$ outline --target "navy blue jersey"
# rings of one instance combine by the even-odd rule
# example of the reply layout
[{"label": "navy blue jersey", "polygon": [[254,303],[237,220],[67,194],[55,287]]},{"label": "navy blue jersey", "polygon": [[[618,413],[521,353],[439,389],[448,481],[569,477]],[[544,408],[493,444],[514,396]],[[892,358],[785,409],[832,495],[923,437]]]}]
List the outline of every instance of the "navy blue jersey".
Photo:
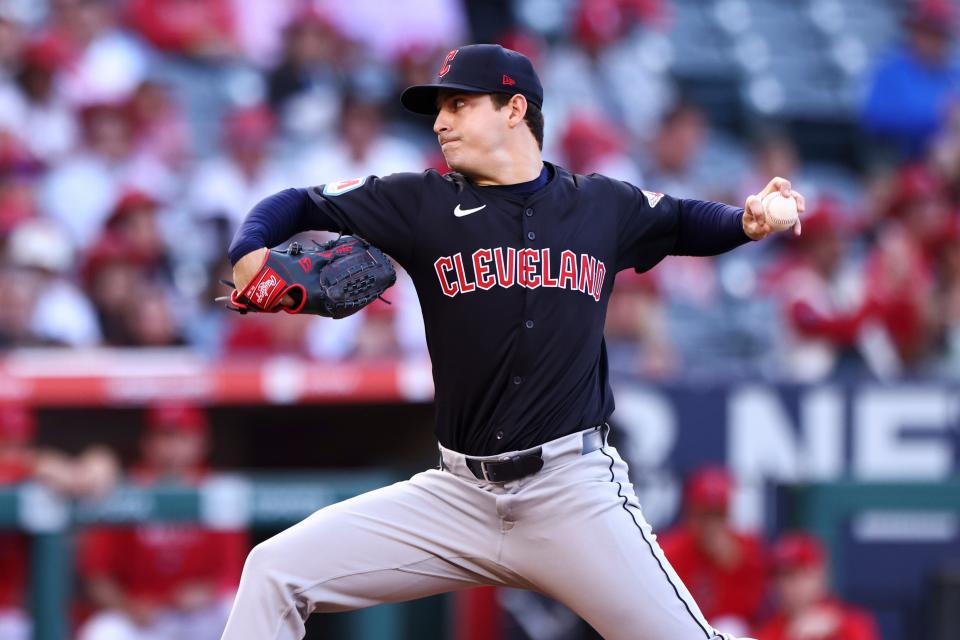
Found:
[{"label": "navy blue jersey", "polygon": [[318,186],[283,196],[290,201],[281,223],[253,211],[241,229],[230,253],[234,260],[250,249],[276,245],[300,230],[319,229],[357,234],[383,249],[409,273],[416,288],[423,313],[436,391],[436,435],[443,446],[470,455],[489,455],[529,447],[606,421],[614,410],[603,336],[606,309],[616,273],[624,269],[648,270],[669,254],[709,255],[723,252],[748,240],[741,227],[742,210],[715,203],[679,200],[597,174],[583,176],[549,164],[549,181],[530,195],[495,187],[478,187],[457,173],[442,175],[433,170],[358,179]]}]

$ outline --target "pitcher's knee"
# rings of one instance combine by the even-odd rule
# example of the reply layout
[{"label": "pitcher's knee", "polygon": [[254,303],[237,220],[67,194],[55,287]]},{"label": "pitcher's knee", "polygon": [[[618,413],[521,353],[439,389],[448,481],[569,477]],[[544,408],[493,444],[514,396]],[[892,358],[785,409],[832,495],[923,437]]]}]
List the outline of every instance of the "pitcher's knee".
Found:
[{"label": "pitcher's knee", "polygon": [[255,546],[248,554],[243,571],[241,590],[248,597],[255,595],[255,599],[267,606],[288,611],[295,608],[303,618],[307,617],[310,606],[302,592],[304,586],[295,569],[291,570],[289,554],[274,537]]},{"label": "pitcher's knee", "polygon": [[264,577],[279,558],[279,553],[269,539],[254,546],[248,554],[244,565],[243,572],[246,577],[249,573],[250,578],[258,577],[256,578]]},{"label": "pitcher's knee", "polygon": [[295,563],[297,559],[291,559],[289,553],[276,538],[271,538],[256,545],[248,554],[243,571],[243,581],[256,585],[257,590],[272,589],[283,592],[284,600],[289,598],[288,592],[292,592],[298,587],[295,583],[296,567],[290,567],[291,562]]}]

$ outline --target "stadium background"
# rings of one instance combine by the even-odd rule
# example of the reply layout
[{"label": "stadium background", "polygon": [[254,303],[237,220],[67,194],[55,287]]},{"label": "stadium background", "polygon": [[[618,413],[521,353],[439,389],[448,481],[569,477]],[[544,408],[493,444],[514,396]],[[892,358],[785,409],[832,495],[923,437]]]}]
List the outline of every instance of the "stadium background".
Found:
[{"label": "stadium background", "polygon": [[[953,41],[958,7],[949,1],[829,0],[1,0],[0,21],[0,451],[0,612],[35,611],[34,638],[68,638],[96,608],[89,592],[88,533],[104,523],[197,520],[207,528],[247,531],[250,545],[326,503],[436,464],[431,431],[431,383],[415,296],[404,280],[381,302],[349,320],[234,316],[214,304],[232,231],[252,204],[277,189],[444,165],[427,122],[401,112],[398,89],[431,76],[445,51],[464,42],[499,42],[532,56],[545,84],[546,158],[582,172],[597,171],[673,195],[740,203],[772,175],[788,176],[809,201],[804,237],[771,240],[716,259],[669,259],[648,274],[620,273],[606,332],[619,407],[613,422],[649,520],[662,529],[679,521],[684,479],[704,465],[724,465],[737,480],[729,518],[769,543],[790,527],[811,530],[827,544],[835,593],[873,613],[885,640],[952,639],[960,622],[960,525],[957,378],[960,368],[960,80]],[[312,621],[310,638],[587,638],[568,613],[519,594],[480,591]],[[209,443],[207,460],[174,482],[142,481],[146,441],[166,430]],[[762,611],[777,607],[771,581]]]}]

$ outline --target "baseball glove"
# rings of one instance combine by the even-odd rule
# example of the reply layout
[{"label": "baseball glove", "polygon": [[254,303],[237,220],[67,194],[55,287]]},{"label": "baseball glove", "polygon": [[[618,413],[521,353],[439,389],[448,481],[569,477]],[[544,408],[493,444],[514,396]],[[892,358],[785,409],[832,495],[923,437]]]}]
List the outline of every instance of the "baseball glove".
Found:
[{"label": "baseball glove", "polygon": [[[240,312],[278,312],[314,314],[339,319],[351,315],[371,303],[396,282],[396,272],[391,262],[380,249],[355,236],[343,236],[324,244],[314,243],[314,249],[304,249],[300,243],[294,242],[283,249],[271,249],[260,269],[241,292],[234,289],[231,295],[216,299],[225,302],[228,309]],[[279,305],[285,295],[289,295],[294,301],[293,307]],[[230,281],[221,281],[228,286],[235,287]]]}]

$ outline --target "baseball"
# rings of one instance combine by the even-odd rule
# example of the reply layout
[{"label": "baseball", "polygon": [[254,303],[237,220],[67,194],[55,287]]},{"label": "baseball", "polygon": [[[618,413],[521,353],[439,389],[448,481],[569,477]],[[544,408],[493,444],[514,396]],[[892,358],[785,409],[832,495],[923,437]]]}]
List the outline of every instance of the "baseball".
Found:
[{"label": "baseball", "polygon": [[762,205],[767,224],[775,231],[782,231],[793,227],[798,221],[798,213],[796,200],[791,197],[783,197],[779,191],[774,191],[763,198]]}]

